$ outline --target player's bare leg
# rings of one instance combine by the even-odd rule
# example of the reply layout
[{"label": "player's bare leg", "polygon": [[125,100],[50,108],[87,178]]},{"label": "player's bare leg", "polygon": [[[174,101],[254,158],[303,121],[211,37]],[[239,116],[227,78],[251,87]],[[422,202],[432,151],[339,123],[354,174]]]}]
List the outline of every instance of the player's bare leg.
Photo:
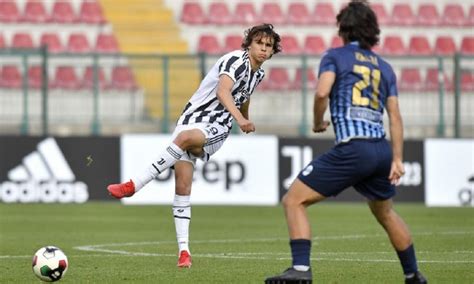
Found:
[{"label": "player's bare leg", "polygon": [[192,183],[194,167],[192,163],[187,161],[179,161],[174,165],[175,171],[175,198],[173,204],[173,213],[176,231],[179,253],[178,252],[179,257],[177,265],[179,267],[187,268],[191,267],[191,256],[189,246],[189,226],[191,218],[191,209],[190,198]]},{"label": "player's bare leg", "polygon": [[391,242],[399,257],[406,279],[405,283],[428,283],[424,277],[418,270],[414,247],[413,248],[412,239],[408,228],[403,220],[393,209],[393,204],[391,199],[380,201],[369,201],[368,204],[373,214],[385,230]]},{"label": "player's bare leg", "polygon": [[280,283],[285,283],[289,281],[298,281],[298,283],[312,283],[312,275],[310,265],[311,235],[311,230],[309,221],[307,216],[306,207],[326,198],[312,189],[299,180],[296,179],[285,196],[282,201],[284,208],[289,232],[293,263],[292,266],[279,275],[267,278],[265,281],[266,284]]}]

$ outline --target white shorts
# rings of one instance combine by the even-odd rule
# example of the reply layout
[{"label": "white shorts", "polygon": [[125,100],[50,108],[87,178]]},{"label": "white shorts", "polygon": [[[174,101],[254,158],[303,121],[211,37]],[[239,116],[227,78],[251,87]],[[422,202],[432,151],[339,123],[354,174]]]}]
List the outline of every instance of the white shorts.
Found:
[{"label": "white shorts", "polygon": [[177,125],[172,135],[172,142],[176,138],[179,133],[186,130],[194,129],[198,129],[202,131],[206,138],[206,141],[203,148],[204,154],[200,157],[195,156],[189,152],[185,152],[180,159],[182,161],[189,161],[195,165],[197,159],[207,162],[212,155],[218,151],[225,141],[229,134],[228,128],[216,123],[212,124],[206,123],[195,123],[193,124],[181,125]]}]

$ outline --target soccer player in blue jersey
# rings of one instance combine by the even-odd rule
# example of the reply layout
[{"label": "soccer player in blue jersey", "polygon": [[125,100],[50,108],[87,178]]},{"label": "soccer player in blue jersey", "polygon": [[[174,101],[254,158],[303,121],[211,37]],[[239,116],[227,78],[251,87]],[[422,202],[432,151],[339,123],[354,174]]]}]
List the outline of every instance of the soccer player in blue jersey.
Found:
[{"label": "soccer player in blue jersey", "polygon": [[[319,77],[314,103],[314,112],[313,131],[317,133],[326,131],[330,123],[322,118],[329,104],[337,144],[328,152],[316,158],[301,171],[283,199],[283,204],[289,231],[292,260],[292,266],[280,275],[267,278],[264,283],[312,283],[312,275],[310,265],[311,235],[309,221],[306,212],[306,207],[331,196],[336,196],[345,189],[352,186],[367,199],[372,213],[385,230],[400,260],[405,276],[405,283],[428,283],[418,270],[413,243],[407,226],[398,214],[392,209],[392,198],[395,194],[395,186],[404,174],[404,168],[402,160],[403,148],[403,126],[398,104],[395,74],[389,64],[370,50],[378,43],[380,31],[375,13],[365,1],[352,1],[336,15],[340,34],[345,46],[327,51],[320,62]],[[390,125],[391,146],[385,138],[382,118],[384,109],[387,109]]]}]

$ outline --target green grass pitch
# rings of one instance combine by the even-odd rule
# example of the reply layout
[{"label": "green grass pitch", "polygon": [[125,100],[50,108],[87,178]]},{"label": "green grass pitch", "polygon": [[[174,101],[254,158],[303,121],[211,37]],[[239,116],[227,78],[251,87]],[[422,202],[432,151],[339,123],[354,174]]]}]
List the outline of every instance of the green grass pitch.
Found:
[{"label": "green grass pitch", "polygon": [[[191,250],[193,257],[192,269],[180,269],[176,268],[177,250],[171,206],[125,206],[110,202],[78,205],[14,204],[0,204],[0,283],[39,283],[31,268],[31,257],[37,249],[46,245],[56,245],[65,252],[69,260],[69,268],[61,283],[263,283],[264,278],[280,272],[291,264],[286,225],[281,207],[196,206],[192,207],[191,240]],[[323,203],[310,207],[309,212],[313,233],[312,266],[315,283],[403,283],[402,270],[386,236],[365,205],[360,203]],[[412,231],[420,267],[431,283],[474,283],[474,208],[426,208],[421,204],[399,204],[395,208],[408,224]]]}]

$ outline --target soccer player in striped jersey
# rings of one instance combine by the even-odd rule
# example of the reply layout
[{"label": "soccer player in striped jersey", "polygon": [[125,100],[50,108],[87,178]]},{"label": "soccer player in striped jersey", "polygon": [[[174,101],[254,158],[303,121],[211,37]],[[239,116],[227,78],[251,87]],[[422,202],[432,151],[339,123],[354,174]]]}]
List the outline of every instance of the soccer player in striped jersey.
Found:
[{"label": "soccer player in striped jersey", "polygon": [[178,267],[191,267],[191,259],[189,245],[189,225],[191,217],[190,198],[194,167],[197,158],[205,162],[221,147],[228,136],[234,120],[243,133],[250,133],[255,131],[255,127],[249,116],[250,97],[265,75],[261,67],[263,63],[281,50],[280,43],[280,37],[274,30],[272,24],[262,24],[251,28],[247,30],[241,46],[243,50],[236,50],[226,54],[219,59],[204,78],[198,88],[185,107],[172,135],[172,141],[157,158],[143,173],[131,178],[129,182],[109,185],[107,189],[112,196],[116,198],[130,197],[165,170],[171,167],[175,170],[175,196],[173,204],[173,209],[179,252]]},{"label": "soccer player in striped jersey", "polygon": [[[319,78],[314,101],[314,111],[313,132],[325,132],[329,125],[329,121],[324,121],[323,116],[329,104],[332,122],[336,137],[336,145],[328,152],[314,159],[301,171],[282,200],[288,225],[293,265],[280,275],[267,278],[265,283],[312,283],[312,275],[310,265],[311,235],[309,221],[306,213],[306,207],[331,196],[336,196],[345,189],[352,186],[367,199],[372,213],[385,230],[400,260],[406,283],[428,283],[418,270],[415,252],[409,230],[403,220],[392,208],[392,198],[395,194],[395,186],[404,173],[402,158],[403,146],[403,126],[399,109],[395,75],[390,65],[370,49],[378,43],[380,31],[375,13],[366,2],[360,1],[351,1],[337,16],[339,33],[345,46],[327,51],[321,59],[319,70]],[[384,107],[387,111],[390,123],[391,145],[386,140],[382,121]],[[382,278],[374,281],[383,282]]]}]

